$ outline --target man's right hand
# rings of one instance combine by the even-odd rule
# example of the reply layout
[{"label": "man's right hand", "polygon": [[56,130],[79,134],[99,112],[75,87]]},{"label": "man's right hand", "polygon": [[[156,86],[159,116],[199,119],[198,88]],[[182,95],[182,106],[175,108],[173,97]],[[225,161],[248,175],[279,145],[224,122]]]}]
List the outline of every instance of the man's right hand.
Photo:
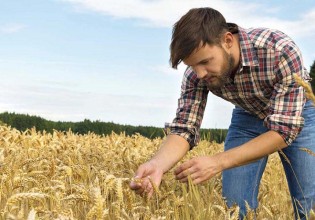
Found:
[{"label": "man's right hand", "polygon": [[137,194],[143,195],[147,193],[149,198],[153,196],[154,190],[154,186],[150,183],[153,182],[158,189],[160,185],[163,174],[173,167],[186,153],[189,149],[189,144],[184,138],[177,135],[168,135],[158,151],[149,161],[139,166],[139,167],[135,174],[134,180],[130,182],[130,188],[136,191]]},{"label": "man's right hand", "polygon": [[157,188],[159,187],[163,174],[163,170],[156,164],[152,161],[149,161],[139,166],[138,170],[136,171],[134,179],[130,182],[130,188],[136,192],[136,193],[142,195],[143,197],[146,193],[148,196],[148,198],[151,198],[154,192],[154,187],[151,182],[153,182]]}]

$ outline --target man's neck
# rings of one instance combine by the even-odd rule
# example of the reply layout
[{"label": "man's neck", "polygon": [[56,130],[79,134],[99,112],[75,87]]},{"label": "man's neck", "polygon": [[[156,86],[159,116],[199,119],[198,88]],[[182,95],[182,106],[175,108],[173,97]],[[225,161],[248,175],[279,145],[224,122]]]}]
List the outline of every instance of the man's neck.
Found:
[{"label": "man's neck", "polygon": [[239,35],[237,34],[233,34],[234,37],[233,40],[234,41],[233,46],[231,53],[231,54],[233,57],[235,62],[233,67],[232,74],[232,75],[236,75],[235,74],[237,71],[239,67],[239,65],[241,61],[241,52],[239,40]]}]

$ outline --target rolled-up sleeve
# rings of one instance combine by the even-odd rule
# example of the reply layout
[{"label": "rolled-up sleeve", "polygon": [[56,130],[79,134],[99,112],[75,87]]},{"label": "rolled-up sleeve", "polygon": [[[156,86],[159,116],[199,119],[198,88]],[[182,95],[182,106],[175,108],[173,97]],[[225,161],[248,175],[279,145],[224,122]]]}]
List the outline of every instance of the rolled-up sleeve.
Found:
[{"label": "rolled-up sleeve", "polygon": [[182,82],[181,89],[181,94],[178,100],[178,105],[176,113],[176,116],[172,122],[173,123],[165,123],[165,132],[168,134],[175,134],[180,136],[187,140],[190,146],[190,149],[197,145],[200,139],[200,135],[199,133],[207,100],[208,92],[208,88],[204,84],[189,67],[185,72]]},{"label": "rolled-up sleeve", "polygon": [[310,78],[309,75],[303,66],[302,58],[299,49],[293,44],[284,48],[279,59],[279,63],[276,69],[276,82],[274,85],[274,90],[269,105],[269,115],[265,118],[264,123],[266,127],[279,133],[283,138],[287,145],[290,145],[300,132],[304,125],[304,119],[302,115],[303,108],[306,100],[305,92],[304,88],[297,84],[294,78],[294,74],[296,74],[304,80],[309,82]]}]

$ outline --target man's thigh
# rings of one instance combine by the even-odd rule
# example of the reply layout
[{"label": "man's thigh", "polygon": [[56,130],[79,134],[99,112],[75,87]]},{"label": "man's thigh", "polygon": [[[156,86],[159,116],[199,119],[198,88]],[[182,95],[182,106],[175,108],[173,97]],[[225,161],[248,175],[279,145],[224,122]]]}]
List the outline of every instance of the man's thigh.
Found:
[{"label": "man's thigh", "polygon": [[[256,209],[258,204],[257,200],[259,185],[261,178],[267,162],[267,157],[260,160],[250,164],[235,168],[230,169],[223,171],[223,195],[226,199],[227,205],[230,206],[236,204],[240,206],[242,214],[246,213],[245,201],[249,204],[251,208]],[[260,135],[261,134],[266,132],[267,130],[263,125],[263,120],[260,119],[252,115],[240,108],[234,108],[231,123],[224,146],[225,150],[228,150],[241,145]]]},{"label": "man's thigh", "polygon": [[282,161],[288,182],[289,187],[294,206],[302,214],[301,219],[304,212],[309,212],[312,207],[315,207],[315,154],[314,156],[315,148],[315,109],[309,101],[305,107],[302,115],[305,121],[304,126],[302,130],[298,136],[291,145],[284,149],[283,148],[283,153],[280,153],[280,157]]}]

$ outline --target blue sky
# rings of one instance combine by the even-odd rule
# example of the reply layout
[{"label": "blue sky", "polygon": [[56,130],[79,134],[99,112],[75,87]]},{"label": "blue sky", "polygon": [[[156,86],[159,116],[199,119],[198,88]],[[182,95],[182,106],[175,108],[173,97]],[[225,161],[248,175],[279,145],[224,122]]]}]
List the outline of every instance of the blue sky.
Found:
[{"label": "blue sky", "polygon": [[[218,0],[77,0],[12,0],[0,2],[0,92],[0,113],[5,111],[37,115],[54,121],[80,121],[85,119],[107,121],[123,124],[163,126],[165,122],[170,122],[175,114],[182,76],[185,66],[181,65],[178,70],[172,70],[169,65],[169,46],[173,24],[192,7],[202,7],[209,6],[220,10],[228,21],[236,23],[243,27],[268,27],[282,30],[294,39],[302,51],[307,70],[315,59],[315,45],[313,41],[315,34],[315,4],[313,0],[272,1],[244,0],[240,1]],[[202,127],[211,128],[228,128],[233,105],[209,94],[206,111]]]}]

